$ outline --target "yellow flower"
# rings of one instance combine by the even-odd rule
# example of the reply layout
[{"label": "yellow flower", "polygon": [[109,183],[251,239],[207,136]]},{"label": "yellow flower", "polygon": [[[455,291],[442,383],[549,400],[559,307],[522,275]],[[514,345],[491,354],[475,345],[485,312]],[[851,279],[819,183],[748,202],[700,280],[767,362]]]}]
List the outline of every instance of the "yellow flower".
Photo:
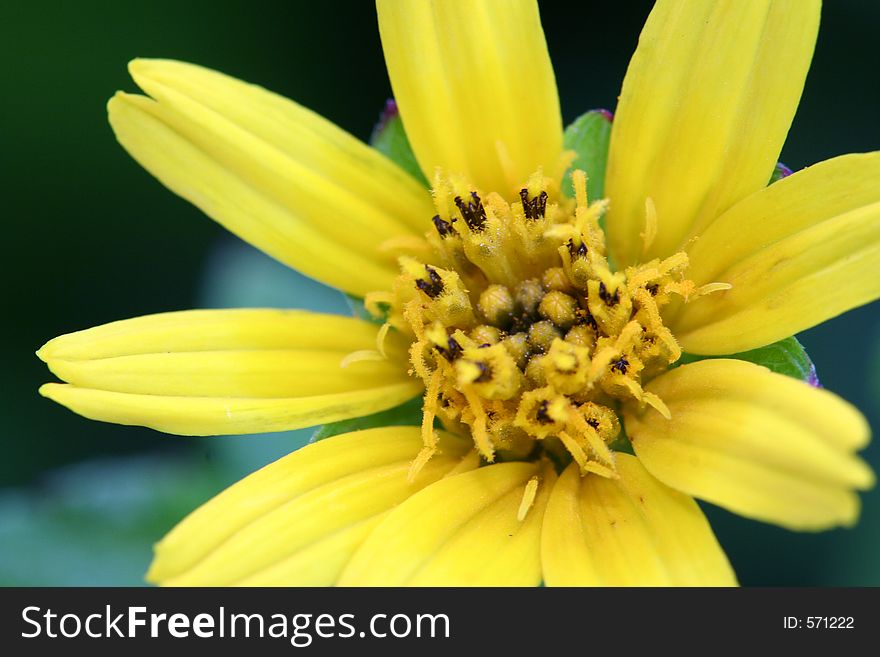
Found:
[{"label": "yellow flower", "polygon": [[767,345],[880,297],[880,153],[839,156],[767,186],[802,91],[818,28],[819,0],[657,1],[626,75],[611,133],[604,199],[588,200],[586,174],[568,167],[555,82],[535,2],[378,1],[379,26],[392,86],[412,148],[433,192],[377,152],[292,101],[203,68],[173,61],[135,60],[129,70],[147,96],[118,93],[109,103],[110,121],[123,147],[165,185],[265,253],[365,301],[384,324],[304,312],[249,309],[168,313],[118,322],[51,340],[38,354],[65,383],[46,384],[40,392],[86,417],[187,435],[254,433],[298,428],[374,413],[424,393],[422,427],[381,427],[340,435],[310,445],[249,476],[194,512],[160,542],[148,579],[161,584],[333,584],[652,585],[735,584],[733,571],[693,497],[790,529],[817,530],[856,522],[860,490],[874,485],[873,472],[854,454],[869,441],[869,428],[857,410],[831,393],[741,359],[711,358],[676,366],[682,352],[717,357]]}]

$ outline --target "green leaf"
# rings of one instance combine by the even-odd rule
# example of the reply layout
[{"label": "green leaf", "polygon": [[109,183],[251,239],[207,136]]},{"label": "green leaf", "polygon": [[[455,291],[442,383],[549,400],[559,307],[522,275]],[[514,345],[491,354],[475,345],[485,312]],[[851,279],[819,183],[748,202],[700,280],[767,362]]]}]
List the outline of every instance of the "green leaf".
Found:
[{"label": "green leaf", "polygon": [[417,162],[405,132],[404,127],[394,100],[389,99],[378,123],[375,127],[370,140],[371,145],[411,175],[426,187],[430,186]]},{"label": "green leaf", "polygon": [[793,173],[791,169],[781,162],[778,162],[775,167],[770,179],[768,185],[772,184],[783,178],[787,177]]},{"label": "green leaf", "polygon": [[564,177],[563,192],[572,198],[574,194],[571,179],[571,170],[580,169],[585,171],[588,179],[587,186],[589,199],[603,198],[605,177],[612,122],[612,114],[606,110],[592,110],[583,114],[566,128],[564,134],[564,148],[575,152],[576,156],[569,170]]},{"label": "green leaf", "polygon": [[[797,339],[793,336],[765,346],[744,352],[723,356],[719,358],[731,358],[748,361],[764,366],[774,372],[802,380],[818,387],[819,382],[814,365],[806,351]],[[675,365],[682,365],[710,358],[719,357],[683,354],[681,359]]]},{"label": "green leaf", "polygon": [[386,426],[420,426],[422,421],[422,397],[417,397],[394,408],[367,416],[326,424],[318,428],[312,436],[310,442],[316,442],[340,434],[370,428]]}]

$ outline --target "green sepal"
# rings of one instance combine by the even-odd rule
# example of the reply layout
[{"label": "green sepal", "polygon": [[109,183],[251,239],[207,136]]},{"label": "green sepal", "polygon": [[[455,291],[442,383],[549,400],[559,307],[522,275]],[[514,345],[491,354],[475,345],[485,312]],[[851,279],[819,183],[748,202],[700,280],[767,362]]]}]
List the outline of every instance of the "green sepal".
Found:
[{"label": "green sepal", "polygon": [[570,197],[574,196],[571,178],[571,170],[580,169],[586,172],[588,197],[592,200],[604,197],[604,186],[612,123],[612,114],[606,110],[591,110],[581,115],[565,129],[563,140],[564,148],[575,152],[576,156],[564,177],[562,191]]},{"label": "green sepal", "polygon": [[813,362],[800,342],[793,336],[765,346],[744,352],[722,356],[701,356],[684,353],[676,365],[682,365],[710,358],[730,358],[742,360],[764,366],[774,372],[805,381],[811,385],[818,386],[819,382]]},{"label": "green sepal", "polygon": [[610,449],[616,452],[620,452],[632,455],[635,455],[634,449],[627,435],[623,426],[623,422],[621,422],[621,432],[609,445]]},{"label": "green sepal", "polygon": [[778,162],[775,167],[770,179],[768,183],[768,186],[792,174],[793,173],[791,169],[781,162]]},{"label": "green sepal", "polygon": [[634,455],[634,449],[625,428],[622,413],[618,408],[618,416],[620,423],[620,432],[609,444],[610,449],[616,452],[621,452]]},{"label": "green sepal", "polygon": [[390,426],[420,426],[422,422],[422,397],[416,397],[396,407],[370,415],[326,424],[318,427],[312,436],[309,442],[316,442],[339,434],[371,428]]},{"label": "green sepal", "polygon": [[395,102],[389,99],[371,136],[370,141],[371,146],[380,152],[406,171],[427,188],[430,186],[421,169],[416,159],[409,142]]},{"label": "green sepal", "polygon": [[365,309],[364,299],[344,293],[343,294],[353,316],[366,321],[380,325],[385,323],[387,319],[387,315],[390,308],[384,308],[382,303],[378,306],[385,311],[382,316],[376,317]]}]

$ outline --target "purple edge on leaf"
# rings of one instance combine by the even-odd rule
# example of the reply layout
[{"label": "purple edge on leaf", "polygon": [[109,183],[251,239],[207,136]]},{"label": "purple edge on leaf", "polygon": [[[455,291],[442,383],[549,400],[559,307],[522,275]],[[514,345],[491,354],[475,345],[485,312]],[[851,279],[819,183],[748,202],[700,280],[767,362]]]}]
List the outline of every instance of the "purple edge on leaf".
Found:
[{"label": "purple edge on leaf", "polygon": [[386,100],[385,105],[380,114],[379,120],[374,129],[373,134],[376,135],[384,131],[389,122],[398,116],[399,112],[396,102],[392,97]]}]

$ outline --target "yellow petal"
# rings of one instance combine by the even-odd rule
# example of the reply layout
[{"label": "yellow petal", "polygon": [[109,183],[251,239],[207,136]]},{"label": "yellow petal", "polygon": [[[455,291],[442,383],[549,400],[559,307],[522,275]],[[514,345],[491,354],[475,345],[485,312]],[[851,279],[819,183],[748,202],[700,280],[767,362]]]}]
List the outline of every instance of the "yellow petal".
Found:
[{"label": "yellow petal", "polygon": [[413,483],[406,482],[410,463],[422,446],[419,427],[395,427],[371,429],[332,437],[303,448],[267,466],[238,482],[190,514],[156,545],[156,556],[147,576],[149,581],[166,585],[332,585],[346,561],[381,517],[390,509],[456,467],[469,446],[466,442],[440,432],[442,452],[428,463]]},{"label": "yellow petal", "polygon": [[392,259],[378,256],[378,246],[389,238],[422,231],[433,212],[429,196],[409,175],[374,150],[307,109],[263,89],[197,66],[168,60],[134,60],[130,66],[131,75],[152,98],[119,93],[108,104],[110,122],[120,142],[133,157],[172,191],[182,196],[236,234],[281,261],[321,281],[361,296],[371,290],[388,288],[397,268]]},{"label": "yellow petal", "polygon": [[840,156],[796,173],[741,201],[711,224],[691,247],[688,277],[700,284],[718,281],[732,284],[732,289],[706,296],[684,306],[672,326],[684,349],[692,353],[715,354],[733,353],[769,344],[880,297],[880,153]]},{"label": "yellow petal", "polygon": [[293,348],[349,352],[375,345],[377,327],[373,324],[348,317],[297,310],[267,309],[231,309],[227,310],[195,310],[161,313],[118,321],[60,336],[46,343],[37,354],[44,362],[53,359],[83,360],[172,351],[183,352],[256,349],[265,350]]},{"label": "yellow petal", "polygon": [[403,363],[384,360],[357,362],[344,369],[339,364],[345,354],[337,351],[318,351],[299,349],[276,350],[210,351],[142,354],[92,360],[73,360],[53,359],[48,362],[50,370],[61,379],[77,387],[137,394],[170,396],[280,398],[339,393],[406,382]]},{"label": "yellow petal", "polygon": [[554,487],[546,510],[542,535],[542,557],[545,583],[550,586],[727,586],[736,584],[736,578],[704,515],[693,499],[662,484],[649,474],[637,459],[627,454],[617,453],[616,460],[619,479],[611,479],[592,474],[581,476],[577,467],[570,465]]},{"label": "yellow petal", "polygon": [[539,545],[541,521],[555,476],[549,468],[542,472],[537,497],[523,520],[518,520],[518,514],[530,479],[538,473],[538,465],[516,462],[488,466],[437,482],[410,498],[386,516],[357,551],[340,576],[339,585],[378,586],[535,586],[541,581]]},{"label": "yellow petal", "polygon": [[655,378],[646,389],[662,398],[670,410],[670,421],[651,409],[624,408],[625,427],[636,453],[647,470],[665,484],[745,516],[800,530],[816,530],[855,523],[859,510],[859,498],[852,490],[872,487],[875,475],[853,451],[865,446],[870,435],[867,423],[856,409],[829,392],[742,360],[712,359],[682,366]]},{"label": "yellow petal", "polygon": [[307,427],[372,414],[398,405],[418,394],[421,387],[411,382],[341,393],[282,398],[162,396],[153,394],[132,394],[78,387],[73,385],[53,383],[44,384],[39,390],[40,394],[89,419],[125,425],[143,426],[167,433],[190,436],[227,435],[275,432]]},{"label": "yellow petal", "polygon": [[193,435],[252,433],[291,429],[368,414],[394,406],[418,394],[421,386],[407,376],[403,358],[393,358],[358,362],[343,369],[340,364],[349,352],[374,347],[379,327],[357,319],[298,311],[246,309],[238,310],[174,312],[120,321],[53,339],[37,353],[66,384],[46,384],[40,392],[88,418],[147,426],[166,432]]},{"label": "yellow petal", "polygon": [[818,31],[820,0],[659,0],[649,17],[627,71],[613,125],[605,190],[611,202],[607,220],[611,250],[621,264],[631,264],[642,256],[646,200],[652,199],[657,212],[658,231],[646,257],[665,256],[677,250],[686,238],[736,202],[767,184],[798,104]]},{"label": "yellow petal", "polygon": [[377,0],[379,28],[392,87],[415,155],[429,180],[437,167],[467,176],[478,188],[509,195],[525,183],[531,174],[541,165],[549,174],[555,170],[562,151],[562,127],[556,85],[535,0],[489,0],[481,2],[447,2],[432,0]]}]

